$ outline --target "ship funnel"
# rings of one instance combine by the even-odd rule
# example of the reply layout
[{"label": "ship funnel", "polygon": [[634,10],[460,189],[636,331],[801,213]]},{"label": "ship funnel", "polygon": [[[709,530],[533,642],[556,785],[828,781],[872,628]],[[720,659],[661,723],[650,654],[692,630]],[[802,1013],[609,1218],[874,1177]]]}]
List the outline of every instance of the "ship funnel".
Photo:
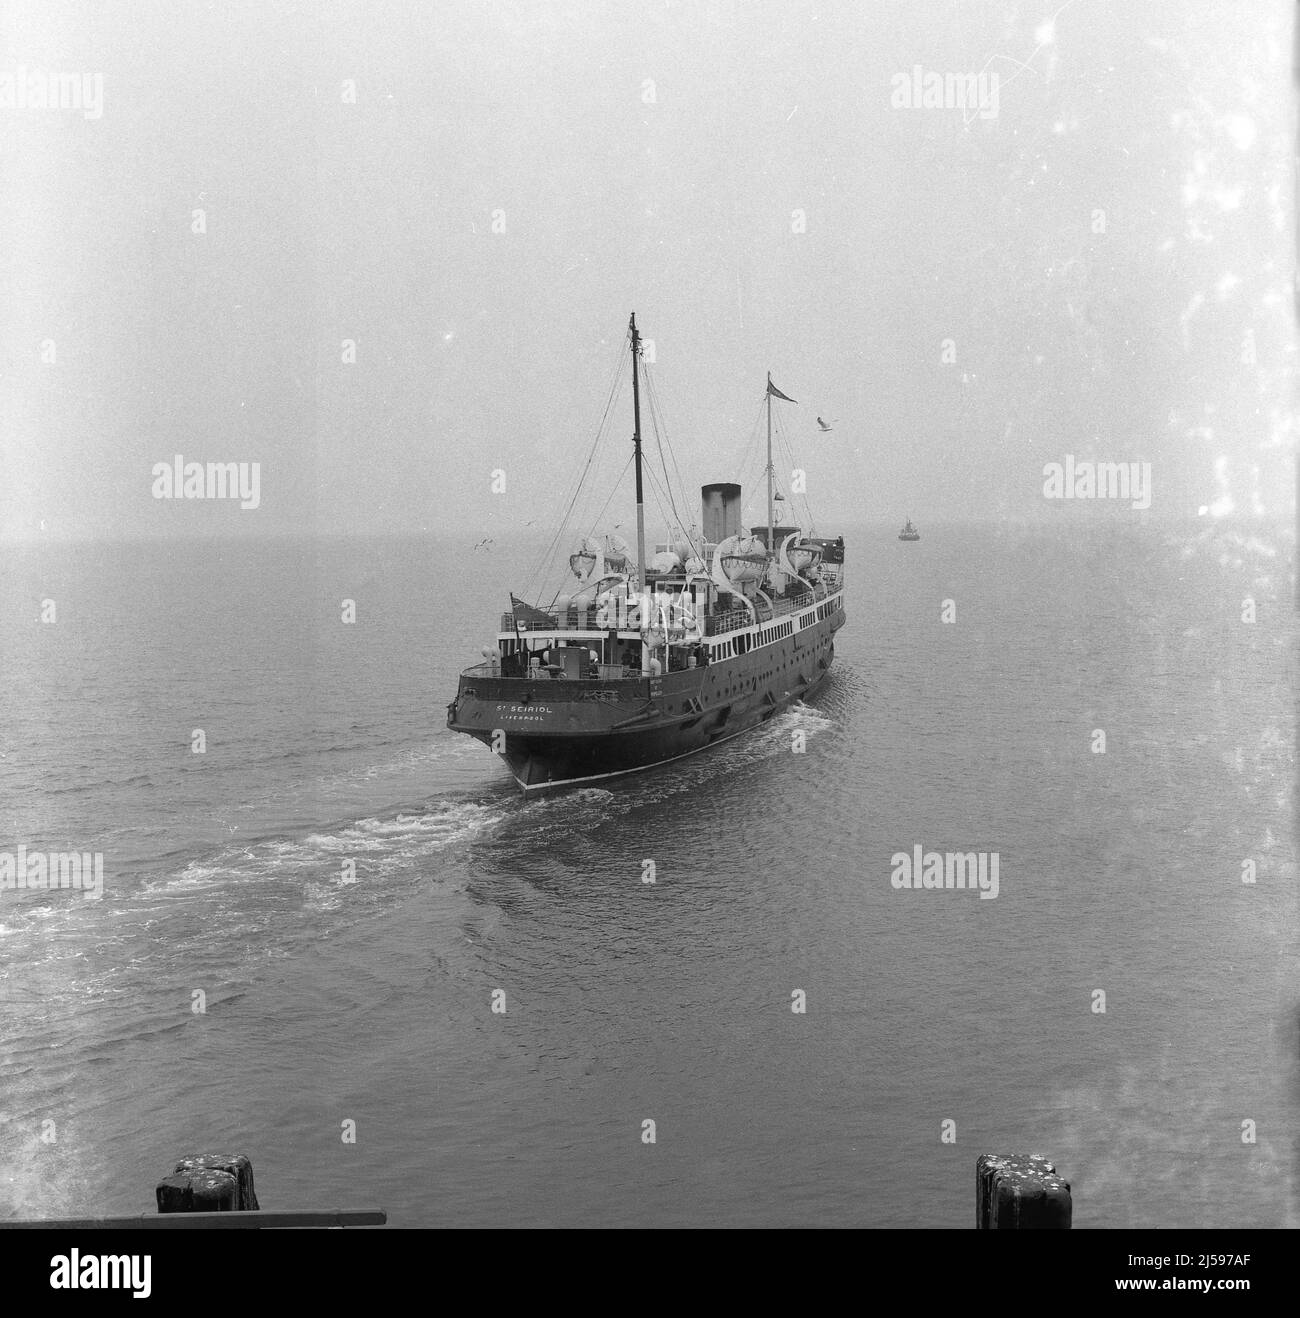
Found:
[{"label": "ship funnel", "polygon": [[741,531],[741,485],[732,483],[715,483],[701,487],[703,536],[705,541],[712,544],[718,544]]}]

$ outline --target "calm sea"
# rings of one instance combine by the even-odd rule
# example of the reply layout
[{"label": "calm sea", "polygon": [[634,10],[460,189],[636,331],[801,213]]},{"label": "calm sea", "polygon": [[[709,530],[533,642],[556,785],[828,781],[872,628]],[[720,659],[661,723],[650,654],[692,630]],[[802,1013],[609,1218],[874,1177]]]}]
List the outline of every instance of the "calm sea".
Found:
[{"label": "calm sea", "polygon": [[[1224,521],[1155,528],[1135,515],[1065,530],[922,525],[921,543],[900,545],[891,526],[849,533],[849,614],[832,677],[811,703],[720,749],[603,788],[523,802],[499,759],[444,728],[446,702],[532,566],[527,545],[405,540],[117,545],[4,551],[0,598],[0,849],[103,852],[105,895],[0,893],[0,1216],[143,1212],[180,1155],[225,1148],[251,1156],[263,1207],[385,1206],[394,1225],[846,1224],[916,1228],[972,1225],[974,1160],[981,1151],[1045,1152],[1073,1183],[1077,1226],[1300,1225],[1296,1199],[1300,1015],[1294,839],[1294,542],[1289,533]],[[1000,894],[892,888],[891,856],[914,848],[998,852]]]}]

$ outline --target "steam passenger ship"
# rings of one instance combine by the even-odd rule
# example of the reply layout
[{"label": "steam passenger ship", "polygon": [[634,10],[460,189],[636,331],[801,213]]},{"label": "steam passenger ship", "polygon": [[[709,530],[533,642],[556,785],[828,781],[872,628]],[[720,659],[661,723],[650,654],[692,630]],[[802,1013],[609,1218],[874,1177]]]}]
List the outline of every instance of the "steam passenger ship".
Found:
[{"label": "steam passenger ship", "polygon": [[844,538],[819,538],[786,524],[785,499],[773,490],[772,400],[794,402],[767,380],[766,522],[742,527],[742,489],[737,483],[714,483],[701,488],[701,520],[646,554],[641,413],[642,346],[633,313],[629,326],[633,405],[637,538],[635,552],[618,536],[585,535],[568,561],[573,583],[543,608],[514,598],[481,662],[464,670],[446,718],[449,729],[477,738],[503,757],[524,794],[594,783],[680,759],[748,732],[815,690],[832,668],[835,634],[844,623]]}]

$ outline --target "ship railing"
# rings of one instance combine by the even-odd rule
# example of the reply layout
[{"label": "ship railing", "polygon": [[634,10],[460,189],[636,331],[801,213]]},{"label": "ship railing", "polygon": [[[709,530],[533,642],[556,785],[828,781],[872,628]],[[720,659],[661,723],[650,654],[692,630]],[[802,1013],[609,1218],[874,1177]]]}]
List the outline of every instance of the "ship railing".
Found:
[{"label": "ship railing", "polygon": [[566,615],[552,614],[545,620],[516,620],[510,612],[501,614],[501,631],[553,631],[576,630],[594,630],[594,622],[591,628],[580,625],[578,619],[584,615],[585,611],[571,610]]},{"label": "ship railing", "polygon": [[761,600],[756,602],[759,623],[766,623],[777,617],[785,616],[795,612],[808,604],[810,597],[801,593],[797,595],[773,597],[770,608]]},{"label": "ship railing", "polygon": [[634,606],[621,615],[612,611],[602,627],[597,619],[601,611],[596,609],[571,609],[564,613],[559,612],[548,614],[545,620],[520,620],[517,624],[512,614],[502,613],[500,631],[505,632],[515,631],[541,633],[557,633],[569,631],[605,631],[616,625],[618,630],[636,630],[639,626],[639,610]]},{"label": "ship railing", "polygon": [[[512,614],[502,613],[500,631],[505,632],[540,633],[589,632],[601,630],[597,622],[597,610],[570,609],[565,613],[548,614],[547,620],[531,620],[516,622]],[[830,572],[823,568],[821,582],[805,596],[802,592],[798,598],[775,597],[770,612],[761,602],[757,605],[762,621],[796,612],[814,599],[821,599],[841,586],[839,572]],[[704,635],[711,636],[743,628],[752,621],[748,610],[731,610],[706,617]],[[633,615],[628,622],[634,630],[638,625]]]},{"label": "ship railing", "polygon": [[640,681],[646,677],[639,669],[617,665],[597,664],[595,672],[585,671],[577,678],[570,678],[561,673],[555,673],[543,666],[531,665],[525,673],[514,671],[503,671],[501,664],[488,661],[462,669],[459,677],[478,680],[487,679],[499,679],[515,682],[529,681],[574,683],[579,682],[602,683]]},{"label": "ship railing", "polygon": [[705,618],[705,635],[710,636],[739,629],[749,624],[751,620],[749,612],[745,610],[731,610],[726,612],[715,614]]}]

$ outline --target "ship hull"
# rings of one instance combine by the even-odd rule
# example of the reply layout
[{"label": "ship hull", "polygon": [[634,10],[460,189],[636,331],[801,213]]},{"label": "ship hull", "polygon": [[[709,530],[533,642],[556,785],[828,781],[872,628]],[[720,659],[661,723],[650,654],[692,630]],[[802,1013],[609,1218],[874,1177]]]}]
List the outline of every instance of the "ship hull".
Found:
[{"label": "ship hull", "polygon": [[585,744],[577,739],[521,738],[515,745],[507,747],[504,757],[519,787],[527,794],[584,785],[648,770],[693,755],[742,736],[813,692],[828,674],[824,673],[795,695],[791,693],[767,706],[732,715],[701,730],[666,729],[618,737],[612,736]]},{"label": "ship hull", "polygon": [[834,634],[845,620],[842,604],[837,600],[792,634],[696,669],[610,684],[512,678],[462,679],[461,690],[449,710],[448,727],[479,739],[502,755],[521,790],[529,794],[599,782],[663,765],[745,734],[812,693],[828,675],[834,656]]}]

